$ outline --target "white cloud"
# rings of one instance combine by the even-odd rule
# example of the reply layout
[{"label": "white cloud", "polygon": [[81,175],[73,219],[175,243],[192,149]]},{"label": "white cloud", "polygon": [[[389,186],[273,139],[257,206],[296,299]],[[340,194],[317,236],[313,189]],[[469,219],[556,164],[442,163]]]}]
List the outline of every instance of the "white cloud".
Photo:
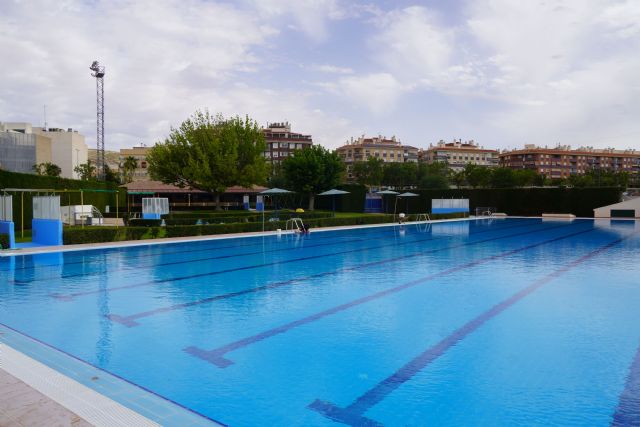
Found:
[{"label": "white cloud", "polygon": [[374,73],[370,74],[345,77],[340,78],[336,83],[325,83],[325,87],[329,88],[332,92],[347,99],[350,104],[358,106],[376,115],[380,115],[394,110],[398,100],[407,88],[397,81],[394,76],[388,73]]},{"label": "white cloud", "polygon": [[348,9],[340,4],[338,0],[248,0],[248,3],[257,10],[260,15],[268,19],[272,19],[275,17],[292,17],[294,23],[287,26],[305,34],[314,41],[319,42],[326,40],[328,36],[327,22],[332,20],[343,19],[348,15]]},{"label": "white cloud", "polygon": [[320,65],[313,67],[316,69],[321,72],[335,74],[353,74],[354,70],[350,68],[346,67],[341,67],[333,65],[327,64],[322,64],[324,65]]},{"label": "white cloud", "polygon": [[438,16],[432,11],[424,7],[414,6],[397,11],[393,11],[378,18],[379,34],[372,39],[371,46],[372,54],[375,61],[382,66],[390,70],[399,80],[413,82],[419,80],[430,82],[438,82],[446,72],[451,62],[454,48],[455,36],[452,30],[439,23]]}]

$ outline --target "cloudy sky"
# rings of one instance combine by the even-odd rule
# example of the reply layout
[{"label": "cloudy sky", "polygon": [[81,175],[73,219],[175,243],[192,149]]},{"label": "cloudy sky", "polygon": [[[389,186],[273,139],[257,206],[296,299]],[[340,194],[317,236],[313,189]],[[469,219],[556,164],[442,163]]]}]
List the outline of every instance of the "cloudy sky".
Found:
[{"label": "cloudy sky", "polygon": [[106,66],[105,91],[106,148],[113,150],[143,143],[151,145],[198,108],[230,115],[249,115],[263,125],[271,121],[290,121],[294,131],[313,134],[314,140],[332,149],[359,134],[397,136],[403,143],[423,147],[442,139],[472,139],[489,148],[516,148],[524,144],[640,148],[640,1],[560,0],[446,0],[360,2],[345,0],[253,0],[220,2],[213,0],[27,0],[1,0],[0,27],[0,121],[26,121],[42,125],[45,103],[49,126],[79,129],[93,148],[95,138],[95,82],[87,67],[96,59]]}]

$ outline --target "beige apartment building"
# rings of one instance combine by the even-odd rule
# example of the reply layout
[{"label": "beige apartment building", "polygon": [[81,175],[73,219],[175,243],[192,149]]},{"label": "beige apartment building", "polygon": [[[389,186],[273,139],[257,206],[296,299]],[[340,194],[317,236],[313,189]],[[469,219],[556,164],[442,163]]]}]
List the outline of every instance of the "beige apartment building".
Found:
[{"label": "beige apartment building", "polygon": [[446,162],[451,169],[457,172],[463,169],[469,163],[476,165],[490,167],[496,167],[499,163],[499,154],[498,150],[486,149],[480,146],[472,140],[467,141],[455,140],[452,142],[447,142],[440,140],[436,145],[430,144],[429,148],[425,150],[420,150],[419,155],[420,162],[430,163],[441,162]]},{"label": "beige apartment building", "polygon": [[146,158],[151,148],[144,145],[119,150],[119,161],[120,165],[124,165],[126,158],[131,156],[137,159],[137,167],[133,174],[133,181],[147,181],[151,179],[148,172],[148,164]]},{"label": "beige apartment building", "polygon": [[617,150],[612,148],[598,149],[591,147],[581,147],[572,151],[571,146],[558,146],[554,148],[540,147],[533,144],[527,144],[524,148],[500,153],[500,164],[505,167],[516,169],[530,169],[552,178],[565,178],[574,174],[581,175],[591,170],[605,170],[615,172],[627,172],[634,177],[640,174],[640,150],[631,149],[625,150]]},{"label": "beige apartment building", "polygon": [[347,168],[347,175],[348,179],[353,178],[352,173],[352,166],[354,162],[361,161],[366,161],[370,158],[378,158],[385,162],[418,162],[418,149],[415,147],[404,145],[394,137],[387,138],[380,135],[376,137],[368,137],[362,136],[356,139],[351,138],[346,144],[336,149],[337,153],[345,163]]},{"label": "beige apartment building", "polygon": [[88,149],[83,135],[76,130],[70,129],[33,127],[30,123],[22,122],[0,123],[0,167],[12,171],[24,173],[34,173],[32,165],[49,162],[55,164],[61,168],[61,177],[77,179],[78,175],[74,170],[75,166],[87,162]]}]

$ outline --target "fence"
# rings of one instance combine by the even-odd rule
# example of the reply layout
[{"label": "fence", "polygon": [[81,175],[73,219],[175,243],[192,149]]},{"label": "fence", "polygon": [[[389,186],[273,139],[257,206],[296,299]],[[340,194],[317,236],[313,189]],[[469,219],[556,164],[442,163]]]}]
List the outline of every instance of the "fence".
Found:
[{"label": "fence", "polygon": [[462,212],[467,213],[469,212],[469,199],[432,199],[432,213],[436,214],[447,213],[458,213]]},{"label": "fence", "polygon": [[170,213],[168,198],[157,198],[142,198],[142,214],[144,219],[160,219],[162,215]]},{"label": "fence", "polygon": [[33,206],[33,219],[44,219],[59,220],[61,219],[60,200],[60,196],[34,196],[32,200]]},{"label": "fence", "polygon": [[4,196],[0,196],[0,221],[9,221],[9,222],[13,221],[13,215],[12,196],[8,195]]}]

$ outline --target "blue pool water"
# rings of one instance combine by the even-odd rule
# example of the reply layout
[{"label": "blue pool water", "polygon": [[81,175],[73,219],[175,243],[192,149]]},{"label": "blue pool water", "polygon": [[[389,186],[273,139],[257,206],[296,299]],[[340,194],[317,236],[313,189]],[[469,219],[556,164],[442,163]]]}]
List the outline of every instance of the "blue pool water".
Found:
[{"label": "blue pool water", "polygon": [[544,222],[538,219],[501,219],[384,227],[290,235],[205,241],[0,258],[0,323],[144,388],[218,422],[234,426],[443,425],[640,425],[640,225],[633,221],[602,221]]}]

